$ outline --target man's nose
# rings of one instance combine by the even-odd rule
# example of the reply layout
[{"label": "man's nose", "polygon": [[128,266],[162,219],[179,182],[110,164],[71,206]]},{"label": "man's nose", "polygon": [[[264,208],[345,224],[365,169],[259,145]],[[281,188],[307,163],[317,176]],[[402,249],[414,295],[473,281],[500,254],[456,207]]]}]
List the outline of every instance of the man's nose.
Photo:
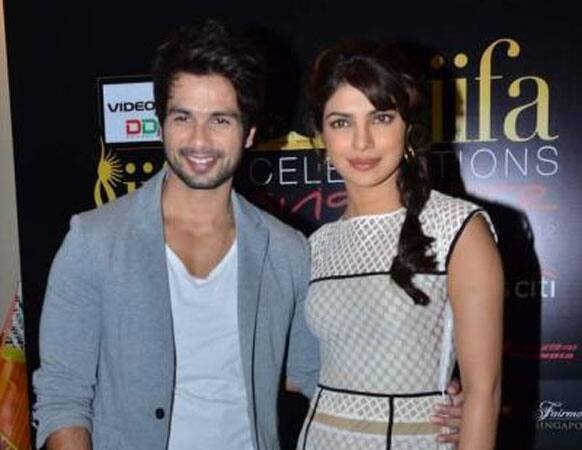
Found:
[{"label": "man's nose", "polygon": [[190,129],[189,142],[190,146],[196,149],[204,149],[210,147],[211,137],[207,126],[203,123],[194,123]]}]

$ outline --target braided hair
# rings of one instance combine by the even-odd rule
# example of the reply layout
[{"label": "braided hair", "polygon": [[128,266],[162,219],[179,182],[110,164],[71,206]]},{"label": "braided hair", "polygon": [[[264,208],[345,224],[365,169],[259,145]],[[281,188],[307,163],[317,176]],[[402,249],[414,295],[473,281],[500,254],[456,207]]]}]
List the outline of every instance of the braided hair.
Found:
[{"label": "braided hair", "polygon": [[399,170],[397,181],[401,204],[406,208],[406,216],[400,233],[397,250],[390,272],[392,278],[417,304],[428,305],[429,297],[411,281],[414,273],[432,271],[436,266],[435,255],[429,251],[434,238],[425,235],[420,224],[419,216],[431,194],[426,155],[429,148],[428,128],[424,124],[426,101],[424,79],[397,47],[366,41],[345,41],[321,52],[314,63],[311,73],[308,94],[312,124],[317,132],[322,132],[322,120],[325,104],[341,84],[348,84],[362,92],[378,111],[396,109],[407,125],[406,148]]}]

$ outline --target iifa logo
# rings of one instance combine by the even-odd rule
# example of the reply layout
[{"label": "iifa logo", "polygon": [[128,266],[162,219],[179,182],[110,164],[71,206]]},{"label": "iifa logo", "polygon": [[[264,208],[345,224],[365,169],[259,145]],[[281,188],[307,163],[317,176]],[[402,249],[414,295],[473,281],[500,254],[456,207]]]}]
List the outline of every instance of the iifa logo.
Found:
[{"label": "iifa logo", "polygon": [[[452,83],[456,92],[454,104],[455,130],[453,142],[463,143],[470,142],[493,142],[499,139],[492,128],[493,96],[494,84],[507,77],[493,72],[493,57],[496,49],[506,45],[505,56],[512,59],[518,58],[522,52],[518,42],[510,38],[501,38],[490,44],[482,53],[478,68],[478,75],[473,78],[477,83],[477,134],[469,137],[468,118],[471,112],[468,99],[472,93],[467,77],[459,77],[449,81],[431,80],[432,100],[432,136],[434,142],[445,142],[444,133],[444,82]],[[553,141],[559,136],[550,132],[550,114],[549,110],[550,98],[550,86],[546,80],[536,75],[529,75],[516,78],[507,86],[506,99],[519,99],[522,94],[522,86],[529,83],[535,90],[534,99],[517,106],[494,112],[503,116],[503,137],[514,142],[525,142],[537,137],[544,141]],[[469,67],[469,57],[464,53],[457,53],[453,59],[453,65],[457,70]],[[431,61],[432,68],[439,70],[445,68],[445,57],[436,54]],[[527,127],[517,125],[520,120],[530,122],[529,133],[519,132]],[[530,120],[532,112],[535,120]],[[527,115],[527,119],[521,119]]]},{"label": "iifa logo", "polygon": [[105,143],[101,139],[100,146],[100,153],[99,162],[97,168],[97,178],[94,186],[93,197],[96,206],[101,206],[110,201],[114,200],[122,195],[136,190],[143,181],[153,175],[161,167],[154,161],[147,160],[133,161],[123,160],[123,155],[127,156],[128,152],[115,152],[106,150]]},{"label": "iifa logo", "polygon": [[[550,126],[550,83],[540,75],[518,75],[516,71],[503,75],[494,70],[494,62],[503,67],[511,66],[510,62],[520,57],[523,49],[516,40],[509,38],[500,38],[488,45],[479,56],[479,65],[471,65],[469,55],[460,51],[450,58],[449,67],[444,56],[437,54],[431,59],[431,65],[437,72],[435,79],[431,80],[432,111],[431,116],[432,141],[436,144],[455,144],[455,150],[445,146],[434,153],[441,161],[441,165],[445,166],[448,158],[455,154],[468,175],[475,179],[503,179],[534,176],[548,177],[556,175],[559,169],[558,158],[560,154],[555,143],[559,136]],[[520,147],[514,143],[526,144]]]}]

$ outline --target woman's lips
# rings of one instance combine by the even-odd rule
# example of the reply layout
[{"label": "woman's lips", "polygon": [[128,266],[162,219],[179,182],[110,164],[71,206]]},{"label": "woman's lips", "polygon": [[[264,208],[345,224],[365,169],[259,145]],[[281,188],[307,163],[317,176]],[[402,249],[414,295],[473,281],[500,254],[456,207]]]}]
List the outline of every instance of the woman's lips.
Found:
[{"label": "woman's lips", "polygon": [[380,162],[380,158],[352,158],[347,161],[353,169],[360,171],[367,171],[372,169]]}]

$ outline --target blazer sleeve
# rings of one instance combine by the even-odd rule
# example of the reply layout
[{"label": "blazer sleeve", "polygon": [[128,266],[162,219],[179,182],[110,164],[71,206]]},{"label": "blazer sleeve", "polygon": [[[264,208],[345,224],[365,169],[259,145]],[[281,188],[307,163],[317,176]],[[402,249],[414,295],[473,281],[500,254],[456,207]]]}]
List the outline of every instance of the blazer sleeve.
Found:
[{"label": "blazer sleeve", "polygon": [[301,261],[295,264],[298,274],[295,295],[295,307],[291,325],[287,361],[287,376],[307,397],[311,397],[315,391],[318,379],[320,364],[318,340],[308,328],[305,317],[305,303],[310,277],[310,256],[309,245],[306,239],[301,234]]},{"label": "blazer sleeve", "polygon": [[91,431],[92,427],[92,402],[94,395],[100,337],[100,313],[99,298],[95,276],[92,272],[95,262],[91,255],[91,247],[84,236],[79,218],[74,216],[71,221],[70,230],[56,255],[51,268],[41,316],[39,344],[40,356],[40,368],[33,374],[33,384],[36,400],[33,411],[33,423],[37,430],[36,444],[39,449],[51,433],[64,427],[81,426]]}]

